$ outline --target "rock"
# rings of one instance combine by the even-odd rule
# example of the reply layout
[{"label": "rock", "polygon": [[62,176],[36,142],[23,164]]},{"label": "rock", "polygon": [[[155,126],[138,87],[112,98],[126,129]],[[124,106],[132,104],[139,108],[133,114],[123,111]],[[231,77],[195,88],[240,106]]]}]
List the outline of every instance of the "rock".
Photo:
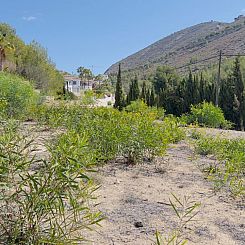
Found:
[{"label": "rock", "polygon": [[143,223],[140,221],[136,221],[134,224],[135,227],[138,228],[143,227]]}]

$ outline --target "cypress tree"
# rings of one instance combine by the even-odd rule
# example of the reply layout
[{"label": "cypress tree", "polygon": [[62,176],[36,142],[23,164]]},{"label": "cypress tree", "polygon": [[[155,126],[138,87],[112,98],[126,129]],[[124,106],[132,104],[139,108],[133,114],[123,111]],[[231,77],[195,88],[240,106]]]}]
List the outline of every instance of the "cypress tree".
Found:
[{"label": "cypress tree", "polygon": [[199,94],[200,98],[200,102],[202,102],[206,99],[205,95],[206,97],[205,92],[205,81],[203,77],[203,75],[201,72],[200,83]]},{"label": "cypress tree", "polygon": [[150,95],[149,104],[149,106],[154,106],[155,104],[155,96],[154,87],[152,87]]},{"label": "cypress tree", "polygon": [[138,80],[137,76],[135,74],[135,78],[133,82],[133,100],[135,100],[139,99],[140,93],[139,89]]},{"label": "cypress tree", "polygon": [[189,109],[191,104],[193,104],[194,100],[193,99],[193,76],[191,70],[189,72],[189,76],[186,83],[186,98],[185,98],[187,103],[187,107],[189,111]]},{"label": "cypress tree", "polygon": [[150,105],[150,89],[147,89],[146,96],[146,103],[149,107]]},{"label": "cypress tree", "polygon": [[146,84],[144,80],[142,87],[140,98],[145,102],[146,102],[146,92],[147,94],[146,88]]},{"label": "cypress tree", "polygon": [[132,100],[133,102],[133,82],[132,80],[129,88],[129,93],[128,91],[126,102],[128,106]]},{"label": "cypress tree", "polygon": [[123,109],[124,103],[123,93],[122,89],[121,72],[121,65],[119,62],[119,68],[117,78],[116,88],[115,95],[115,101],[114,108],[115,108],[121,111]]},{"label": "cypress tree", "polygon": [[239,119],[238,117],[239,125],[241,130],[244,131],[244,124],[243,120],[244,112],[244,87],[242,75],[240,65],[240,61],[238,56],[235,60],[235,62],[233,70],[233,76],[235,88],[235,94],[237,98],[238,105],[238,109]]},{"label": "cypress tree", "polygon": [[194,75],[193,86],[193,104],[198,104],[200,102],[199,91],[199,82],[197,74],[195,77]]},{"label": "cypress tree", "polygon": [[221,107],[221,108],[223,111],[226,119],[227,119],[237,124],[235,115],[236,113],[234,109],[235,99],[234,101],[235,90],[234,81],[232,75],[229,75],[227,79],[222,80],[220,91],[220,95],[219,93],[220,99],[219,99]]},{"label": "cypress tree", "polygon": [[130,104],[131,101],[135,101],[135,100],[139,99],[139,89],[137,76],[135,76],[135,79],[131,81],[130,87],[129,88],[129,92],[127,96],[127,101],[126,99],[127,104]]}]

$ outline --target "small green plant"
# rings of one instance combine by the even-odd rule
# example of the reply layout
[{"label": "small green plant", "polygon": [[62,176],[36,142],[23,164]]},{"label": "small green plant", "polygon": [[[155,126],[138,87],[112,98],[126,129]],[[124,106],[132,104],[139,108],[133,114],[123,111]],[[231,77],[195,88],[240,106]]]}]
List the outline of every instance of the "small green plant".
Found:
[{"label": "small green plant", "polygon": [[95,104],[95,95],[92,90],[87,90],[87,92],[86,90],[82,96],[81,101],[82,105],[89,106],[91,106]]},{"label": "small green plant", "polygon": [[196,202],[191,201],[190,198],[185,196],[182,200],[179,198],[175,196],[177,195],[172,194],[173,199],[169,199],[170,204],[174,211],[178,219],[177,226],[170,232],[164,236],[162,236],[157,230],[156,233],[156,241],[157,239],[156,245],[183,245],[187,243],[187,239],[186,238],[187,234],[186,231],[186,227],[191,223],[195,221],[195,219],[194,219],[199,212],[198,209],[199,208],[201,204]]}]

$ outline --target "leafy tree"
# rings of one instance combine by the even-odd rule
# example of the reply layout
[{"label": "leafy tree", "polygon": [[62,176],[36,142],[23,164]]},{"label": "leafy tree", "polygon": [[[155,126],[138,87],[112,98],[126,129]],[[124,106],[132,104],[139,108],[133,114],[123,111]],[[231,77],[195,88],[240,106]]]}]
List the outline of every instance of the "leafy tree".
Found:
[{"label": "leafy tree", "polygon": [[87,68],[81,66],[81,67],[78,68],[77,71],[79,73],[79,77],[83,80],[88,81],[92,79],[94,77],[91,70]]},{"label": "leafy tree", "polygon": [[57,91],[62,91],[64,80],[63,76],[62,76],[48,56],[47,52],[41,45],[34,41],[27,45],[17,36],[15,30],[7,24],[0,23],[0,43],[1,49],[0,61],[1,71],[2,67],[2,63],[6,63],[10,72],[13,72],[26,78],[27,79],[32,81],[35,88],[40,90],[43,92],[51,94],[56,94]]}]

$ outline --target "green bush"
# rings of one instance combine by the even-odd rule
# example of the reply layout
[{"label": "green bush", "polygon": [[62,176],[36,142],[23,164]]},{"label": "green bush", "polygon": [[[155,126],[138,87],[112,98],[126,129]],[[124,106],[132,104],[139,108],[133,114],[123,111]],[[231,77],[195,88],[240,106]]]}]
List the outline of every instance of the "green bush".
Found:
[{"label": "green bush", "polygon": [[219,189],[224,186],[228,185],[229,189],[233,195],[243,195],[245,192],[244,182],[245,166],[245,140],[241,139],[225,139],[213,137],[209,137],[199,136],[199,138],[196,142],[196,152],[200,154],[205,155],[212,154],[216,156],[218,161],[216,165],[210,166],[204,171],[208,173],[210,179],[214,181],[216,188]]},{"label": "green bush", "polygon": [[3,134],[0,134],[0,221],[0,244],[80,244],[84,239],[84,229],[91,228],[102,219],[101,213],[93,211],[94,208],[89,201],[95,197],[93,193],[97,188],[87,174],[91,168],[93,161],[92,155],[87,154],[87,143],[86,136],[82,137],[73,132],[59,136],[55,143],[49,149],[50,157],[45,160],[39,160],[31,155],[31,149],[32,141],[26,139],[26,136],[19,133],[18,128],[15,122],[11,122],[0,128]]},{"label": "green bush", "polygon": [[135,100],[137,101],[132,101],[127,107],[126,105],[125,111],[130,112],[141,112],[141,113],[145,111],[147,111],[148,107],[146,103],[145,104],[143,100]]},{"label": "green bush", "polygon": [[0,93],[0,117],[6,118],[9,117],[20,119],[26,116],[31,108],[36,105],[37,101],[38,101],[38,97],[30,83],[17,76],[11,74],[5,73],[0,73],[0,88],[1,86]]},{"label": "green bush", "polygon": [[124,157],[131,163],[139,162],[145,157],[152,159],[157,155],[163,154],[166,148],[168,143],[175,142],[183,138],[185,133],[178,127],[177,121],[173,118],[167,118],[162,121],[156,121],[159,114],[158,110],[150,109],[142,113],[136,112],[128,112],[124,111],[120,112],[112,108],[83,108],[76,106],[64,107],[49,107],[41,106],[36,114],[38,121],[46,123],[52,127],[63,127],[76,132],[81,135],[86,134],[88,138],[89,148],[96,152],[98,162],[102,162],[119,157]]},{"label": "green bush", "polygon": [[188,123],[197,123],[201,126],[203,126],[215,128],[231,128],[232,124],[228,121],[226,120],[222,111],[219,107],[214,106],[212,103],[204,102],[203,103],[196,105],[192,105],[191,107],[191,111],[190,115],[186,118]]},{"label": "green bush", "polygon": [[148,114],[152,114],[150,115],[155,116],[155,119],[163,119],[165,114],[165,110],[162,108],[152,107],[148,107],[146,103],[142,100],[135,100],[137,101],[132,101],[127,107],[126,105],[125,111],[135,113]]}]

